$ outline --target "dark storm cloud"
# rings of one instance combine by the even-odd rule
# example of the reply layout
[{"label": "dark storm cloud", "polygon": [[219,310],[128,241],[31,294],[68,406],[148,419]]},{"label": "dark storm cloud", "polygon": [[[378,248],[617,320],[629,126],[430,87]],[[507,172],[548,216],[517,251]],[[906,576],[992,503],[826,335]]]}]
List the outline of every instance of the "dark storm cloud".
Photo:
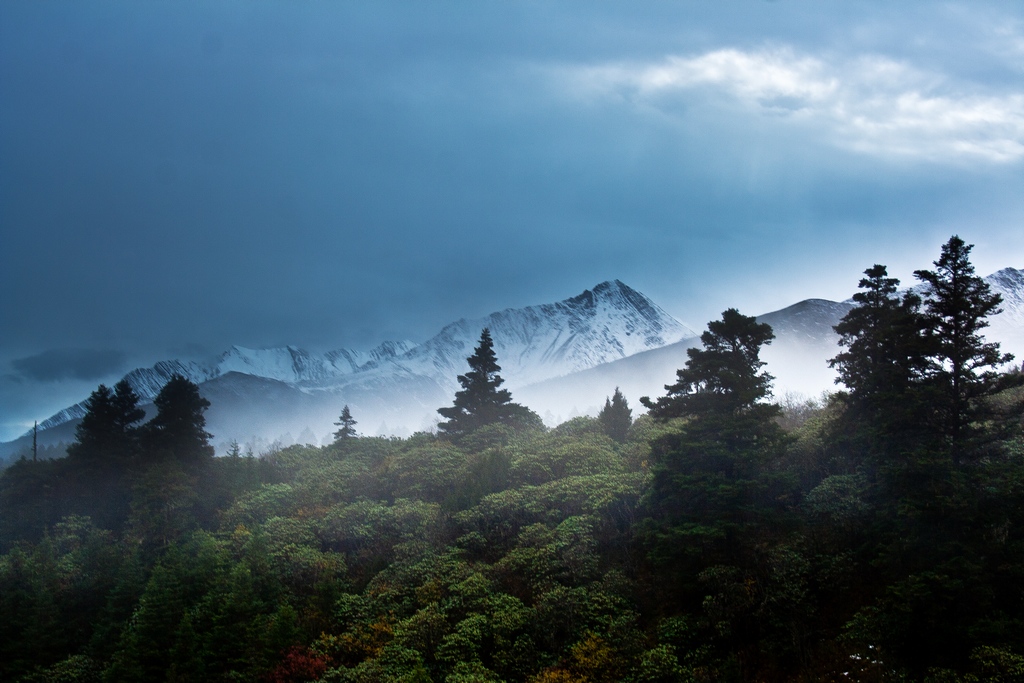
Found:
[{"label": "dark storm cloud", "polygon": [[26,379],[42,381],[55,381],[68,379],[83,380],[93,380],[102,378],[125,369],[126,353],[114,350],[67,349],[51,349],[35,355],[11,360],[11,365],[16,372]]},{"label": "dark storm cloud", "polygon": [[[58,347],[126,349],[133,366],[180,355],[215,355],[232,344],[368,348],[387,338],[424,339],[455,318],[568,297],[605,279],[621,278],[696,327],[731,305],[758,314],[808,296],[847,298],[865,266],[888,259],[894,271],[925,267],[953,231],[978,244],[979,270],[1022,265],[1021,89],[1024,42],[1019,6],[998,2],[710,3],[303,3],[56,2],[11,0],[0,4],[0,316],[0,363]],[[0,410],[26,421],[25,391],[0,382]]]}]

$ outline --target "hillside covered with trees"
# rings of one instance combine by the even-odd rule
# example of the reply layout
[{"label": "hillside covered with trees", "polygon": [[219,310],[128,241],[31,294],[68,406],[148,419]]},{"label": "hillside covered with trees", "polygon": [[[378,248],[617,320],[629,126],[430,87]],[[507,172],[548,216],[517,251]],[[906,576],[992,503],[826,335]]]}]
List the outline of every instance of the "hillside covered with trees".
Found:
[{"label": "hillside covered with trees", "polygon": [[128,384],[96,389],[66,459],[16,462],[0,479],[0,679],[14,681],[522,682],[859,681],[1024,681],[1024,377],[982,332],[1000,303],[969,264],[970,246],[953,236],[931,270],[919,270],[920,291],[901,291],[882,265],[866,269],[854,308],[838,327],[843,351],[832,360],[845,388],[819,402],[776,404],[759,353],[773,338],[771,328],[731,308],[711,324],[663,396],[642,399],[649,412],[635,419],[621,392],[610,393],[598,418],[578,417],[551,430],[501,387],[500,364],[486,329],[437,434],[419,433],[407,439],[358,437],[358,412],[343,407],[334,444],[214,458],[203,414],[208,405],[190,381],[175,377],[156,399],[157,415],[147,423]]}]

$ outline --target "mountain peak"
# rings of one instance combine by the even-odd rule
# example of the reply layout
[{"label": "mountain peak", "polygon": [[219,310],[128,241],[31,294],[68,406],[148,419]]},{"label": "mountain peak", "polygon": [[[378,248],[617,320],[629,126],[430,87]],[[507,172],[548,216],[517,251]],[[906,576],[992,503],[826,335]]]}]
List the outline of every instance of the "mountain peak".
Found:
[{"label": "mountain peak", "polygon": [[[127,376],[144,400],[151,400],[172,374],[182,374],[198,384],[232,376],[231,386],[265,386],[244,377],[277,381],[300,393],[332,404],[350,402],[371,404],[386,394],[388,405],[411,401],[428,407],[445,400],[484,326],[491,329],[503,375],[511,389],[578,371],[692,337],[696,334],[639,292],[616,279],[604,281],[574,297],[557,302],[500,311],[480,319],[455,321],[420,346],[409,342],[385,342],[369,352],[340,349],[322,354],[309,352],[294,346],[254,349],[233,345],[210,367],[173,361],[161,362],[152,368],[135,370]],[[66,412],[53,417],[54,424],[81,416],[80,405],[76,413]]]}]

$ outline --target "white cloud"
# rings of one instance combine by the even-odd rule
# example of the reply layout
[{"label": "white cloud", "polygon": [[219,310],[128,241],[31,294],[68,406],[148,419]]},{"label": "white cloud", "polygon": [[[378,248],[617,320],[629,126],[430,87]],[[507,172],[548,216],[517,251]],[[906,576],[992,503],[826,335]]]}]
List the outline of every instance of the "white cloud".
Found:
[{"label": "white cloud", "polygon": [[869,56],[844,61],[820,59],[783,48],[757,51],[722,49],[691,57],[672,56],[656,63],[623,63],[571,68],[561,72],[575,92],[586,97],[617,97],[677,116],[673,97],[718,96],[718,103],[735,105],[750,114],[816,127],[835,144],[867,154],[906,157],[949,162],[975,161],[1012,162],[1024,158],[1024,94],[991,90],[920,71],[905,63],[883,57]]}]

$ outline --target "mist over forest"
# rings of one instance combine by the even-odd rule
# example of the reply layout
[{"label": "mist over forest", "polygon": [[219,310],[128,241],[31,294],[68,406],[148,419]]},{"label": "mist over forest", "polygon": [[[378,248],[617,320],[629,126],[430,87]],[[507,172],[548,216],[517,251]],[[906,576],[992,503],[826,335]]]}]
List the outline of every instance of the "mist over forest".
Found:
[{"label": "mist over forest", "polygon": [[403,438],[362,435],[358,411],[340,407],[331,444],[275,447],[258,454],[236,442],[216,458],[204,417],[211,405],[193,381],[176,374],[159,390],[148,416],[129,381],[94,390],[65,457],[22,457],[0,475],[0,675],[11,681],[581,681],[1013,681],[1024,673],[1024,380],[1020,365],[984,334],[1003,302],[970,262],[971,245],[953,235],[930,268],[916,271],[919,287],[907,289],[880,264],[866,269],[853,303],[835,327],[841,350],[828,362],[843,384],[818,400],[776,400],[762,354],[776,338],[771,325],[730,307],[709,324],[666,389],[631,406],[618,387],[609,387],[597,417],[577,416],[551,428],[505,387],[491,329],[482,328],[449,404],[437,406],[437,428]]},{"label": "mist over forest", "polygon": [[462,1],[0,0],[0,680],[4,683],[783,683],[1002,683],[1024,681],[1024,4],[1014,0],[748,0],[744,2]]}]

